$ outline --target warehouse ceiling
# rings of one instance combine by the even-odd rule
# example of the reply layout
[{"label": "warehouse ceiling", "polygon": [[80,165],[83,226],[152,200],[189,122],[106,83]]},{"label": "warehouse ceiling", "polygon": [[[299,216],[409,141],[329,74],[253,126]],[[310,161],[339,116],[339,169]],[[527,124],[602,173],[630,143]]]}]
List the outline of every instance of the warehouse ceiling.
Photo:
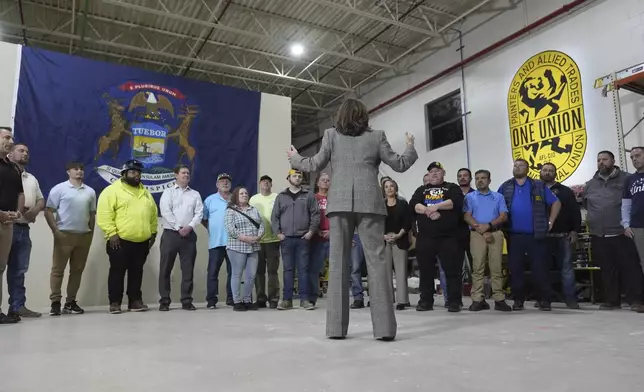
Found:
[{"label": "warehouse ceiling", "polygon": [[[376,81],[385,75],[405,72],[405,61],[418,53],[427,53],[442,47],[454,39],[455,31],[467,16],[493,9],[495,1],[487,0],[0,0],[0,36],[2,40],[201,80],[291,97],[293,108],[293,124],[314,122],[321,112],[327,112],[345,96],[354,92],[356,88]],[[521,0],[508,0],[512,7]]]}]

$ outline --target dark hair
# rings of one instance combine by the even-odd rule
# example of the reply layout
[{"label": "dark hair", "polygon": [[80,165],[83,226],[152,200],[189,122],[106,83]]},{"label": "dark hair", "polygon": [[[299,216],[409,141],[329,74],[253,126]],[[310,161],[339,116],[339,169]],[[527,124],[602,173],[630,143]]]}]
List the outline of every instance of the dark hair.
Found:
[{"label": "dark hair", "polygon": [[643,150],[644,152],[644,146],[634,146],[636,147],[632,147],[631,150],[630,148],[631,152],[636,149]]},{"label": "dark hair", "polygon": [[369,130],[370,132],[369,121],[369,114],[366,106],[361,101],[354,99],[348,99],[339,107],[337,114],[337,120],[335,126],[336,130],[342,134],[349,136],[358,136]]},{"label": "dark hair", "polygon": [[11,127],[7,126],[0,126],[0,130],[4,130],[9,132],[12,133],[13,133],[13,131]]},{"label": "dark hair", "polygon": [[614,154],[610,151],[606,150],[602,150],[604,151],[601,151],[597,154],[598,156],[602,154],[606,154],[610,156],[610,158],[614,160],[615,158]]},{"label": "dark hair", "polygon": [[173,170],[175,174],[177,174],[183,169],[187,169],[189,173],[190,172],[190,168],[185,164],[177,164],[174,168]]},{"label": "dark hair", "polygon": [[481,174],[486,174],[489,181],[491,178],[491,174],[489,170],[481,169],[482,170],[478,170],[475,172],[475,176]]},{"label": "dark hair", "polygon": [[384,182],[392,178],[388,176],[383,176],[380,180],[380,182],[381,188],[384,184]]},{"label": "dark hair", "polygon": [[518,158],[514,160],[515,164],[517,162],[521,162],[525,163],[528,167],[530,166],[528,161],[526,159],[520,158]]},{"label": "dark hair", "polygon": [[13,150],[17,147],[19,146],[23,146],[27,148],[28,149],[29,147],[24,143],[16,143],[12,146],[12,150]]},{"label": "dark hair", "polygon": [[542,168],[548,165],[553,167],[556,172],[557,170],[557,169],[556,165],[551,162],[547,162],[542,165]]},{"label": "dark hair", "polygon": [[472,177],[472,173],[470,169],[466,168],[462,168],[457,171],[457,175],[462,171],[467,171],[471,179]]},{"label": "dark hair", "polygon": [[231,193],[229,204],[229,206],[234,207],[238,205],[239,201],[239,194],[242,189],[247,190],[247,192],[248,192],[247,188],[243,186],[239,186],[235,188],[234,189]]},{"label": "dark hair", "polygon": [[385,188],[385,184],[388,182],[390,182],[394,185],[395,193],[397,196],[399,189],[397,182],[391,178],[388,177],[385,181],[382,182],[382,192],[383,198],[386,198]]},{"label": "dark hair", "polygon": [[71,161],[66,164],[66,170],[75,169],[85,170],[84,169],[84,164],[80,162],[76,161]]}]

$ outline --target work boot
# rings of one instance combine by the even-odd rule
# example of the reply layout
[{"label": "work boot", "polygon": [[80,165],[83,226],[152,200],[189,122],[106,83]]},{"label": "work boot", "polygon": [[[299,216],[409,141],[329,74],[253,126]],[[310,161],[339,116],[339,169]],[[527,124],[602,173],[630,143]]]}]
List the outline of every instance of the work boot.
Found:
[{"label": "work boot", "polygon": [[510,312],[512,311],[512,307],[509,305],[503,300],[504,301],[495,301],[495,310],[505,312]]},{"label": "work boot", "polygon": [[[477,312],[480,311],[485,310],[484,301],[473,301],[469,308],[469,311]],[[489,309],[489,304],[488,307]]]}]

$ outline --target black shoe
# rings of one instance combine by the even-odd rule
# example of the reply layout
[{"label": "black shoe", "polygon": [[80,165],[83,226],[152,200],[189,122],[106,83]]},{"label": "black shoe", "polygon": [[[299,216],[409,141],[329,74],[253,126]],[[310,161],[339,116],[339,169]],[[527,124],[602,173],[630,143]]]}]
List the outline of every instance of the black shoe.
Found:
[{"label": "black shoe", "polygon": [[267,306],[267,302],[265,301],[257,301],[256,304],[258,308],[266,308]]},{"label": "black shoe", "polygon": [[396,306],[396,310],[404,310],[406,308],[406,304],[397,304]]},{"label": "black shoe", "polygon": [[335,340],[345,340],[346,338],[346,336],[329,336],[328,339]]},{"label": "black shoe", "polygon": [[[487,303],[485,299],[483,299],[482,302],[483,308],[484,310],[488,310],[490,309],[490,305]],[[461,301],[461,306],[463,306],[462,302]]]},{"label": "black shoe", "polygon": [[51,308],[49,314],[51,316],[60,316],[61,314],[61,302],[59,301],[54,301],[53,303],[52,301]]},{"label": "black shoe", "polygon": [[161,303],[159,306],[159,311],[170,311],[170,309],[169,304],[165,303]]},{"label": "black shoe", "polygon": [[216,309],[216,302],[214,301],[208,301],[207,304],[207,309]]},{"label": "black shoe", "polygon": [[246,310],[253,311],[257,311],[259,309],[259,305],[258,307],[257,303],[244,303],[244,305],[246,308]]},{"label": "black shoe", "polygon": [[364,302],[364,300],[354,300],[354,301],[350,306],[351,309],[361,309],[365,307]]},{"label": "black shoe", "polygon": [[278,305],[278,301],[276,300],[273,300],[269,301],[269,308],[272,309],[277,309]]},{"label": "black shoe", "polygon": [[494,309],[498,311],[506,312],[510,312],[512,311],[512,307],[509,305],[503,300],[504,301],[495,301],[495,305]]},{"label": "black shoe", "polygon": [[520,300],[515,300],[512,306],[512,309],[515,311],[519,311],[524,310],[524,301]]},{"label": "black shoe", "polygon": [[21,321],[21,318],[18,312],[13,311],[9,311],[6,317],[12,320],[15,320],[15,324],[16,323]]},{"label": "black shoe", "polygon": [[394,341],[395,337],[379,337],[381,338],[377,338],[377,340],[385,342],[389,342]]},{"label": "black shoe", "polygon": [[234,311],[245,311],[247,310],[245,305],[244,304],[240,302],[241,303],[234,303],[233,308]]},{"label": "black shoe", "polygon": [[186,303],[181,305],[183,310],[191,311],[195,311],[196,309],[196,307],[191,303]]},{"label": "black shoe", "polygon": [[621,309],[621,305],[616,305],[608,303],[606,303],[600,305],[599,310],[617,310]]},{"label": "black shoe", "polygon": [[83,314],[84,310],[78,306],[77,302],[75,301],[68,301],[70,302],[66,302],[62,311],[65,314]]},{"label": "black shoe", "polygon": [[234,307],[235,303],[234,303],[233,299],[228,299],[226,302],[226,306],[233,307]]},{"label": "black shoe", "polygon": [[570,301],[566,301],[566,305],[568,309],[580,309],[580,305],[578,304],[577,300],[568,300]]},{"label": "black shoe", "polygon": [[[486,302],[484,301],[475,301],[470,305],[469,310],[470,311],[476,312],[481,311],[486,309],[484,303]],[[488,307],[489,309],[489,304]]]},{"label": "black shoe", "polygon": [[644,311],[644,306],[641,304],[631,304],[630,309],[631,311],[639,313],[643,313]]},{"label": "black shoe", "polygon": [[416,307],[416,311],[433,311],[433,302],[431,302],[419,301]]},{"label": "black shoe", "polygon": [[0,312],[0,324],[14,324],[19,322],[21,320],[18,320],[14,318],[8,316],[3,313]]},{"label": "black shoe", "polygon": [[461,311],[462,308],[460,304],[450,304],[448,308],[448,312],[456,313]]},{"label": "black shoe", "polygon": [[539,309],[542,311],[550,311],[552,310],[551,303],[548,301],[541,301],[539,305]]}]

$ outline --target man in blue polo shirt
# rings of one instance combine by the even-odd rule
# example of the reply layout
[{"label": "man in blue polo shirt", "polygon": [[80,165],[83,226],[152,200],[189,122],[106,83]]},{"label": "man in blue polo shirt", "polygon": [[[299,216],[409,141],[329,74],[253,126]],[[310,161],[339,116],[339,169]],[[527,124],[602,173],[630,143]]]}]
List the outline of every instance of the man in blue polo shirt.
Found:
[{"label": "man in blue polo shirt", "polygon": [[491,282],[495,304],[495,310],[507,312],[513,310],[505,301],[505,295],[503,291],[502,257],[503,247],[503,235],[500,230],[502,225],[507,219],[508,209],[502,195],[489,189],[491,178],[490,172],[486,170],[478,170],[475,174],[476,191],[468,193],[465,197],[464,208],[464,221],[469,224],[470,231],[470,249],[473,260],[471,297],[473,302],[468,310],[477,311],[490,309],[483,295],[483,284],[485,276],[485,270],[486,262],[489,266]]},{"label": "man in blue polo shirt", "polygon": [[219,274],[224,261],[226,262],[227,277],[226,284],[227,299],[225,303],[229,306],[234,306],[231,287],[231,265],[226,251],[227,239],[227,232],[225,228],[224,221],[226,211],[231,192],[231,176],[225,173],[217,175],[217,186],[218,192],[207,197],[204,202],[203,219],[202,223],[209,233],[209,257],[207,275],[207,309],[215,309],[218,301],[219,283]]},{"label": "man in blue polo shirt", "polygon": [[514,161],[513,178],[503,183],[499,189],[504,198],[509,211],[509,216],[507,228],[509,236],[508,241],[509,263],[511,279],[511,288],[514,300],[513,310],[524,310],[525,292],[524,262],[526,253],[530,261],[533,281],[540,309],[546,311],[551,310],[551,290],[549,278],[549,265],[547,261],[546,238],[558,215],[561,207],[561,203],[542,180],[534,180],[528,177],[529,165],[525,159],[518,159]]}]

